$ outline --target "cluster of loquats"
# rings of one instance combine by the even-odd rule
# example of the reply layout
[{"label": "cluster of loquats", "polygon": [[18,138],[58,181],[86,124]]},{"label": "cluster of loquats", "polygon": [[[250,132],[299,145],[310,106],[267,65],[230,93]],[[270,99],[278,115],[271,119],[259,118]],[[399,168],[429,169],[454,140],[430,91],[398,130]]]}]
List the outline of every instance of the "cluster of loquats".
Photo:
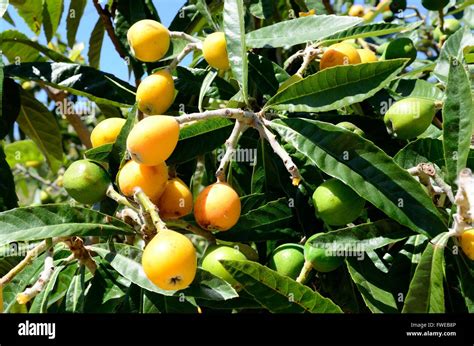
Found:
[{"label": "cluster of loquats", "polygon": [[[126,141],[127,150],[131,159],[120,168],[116,181],[121,194],[127,198],[133,199],[138,192],[143,192],[158,211],[159,215],[165,222],[155,225],[157,233],[145,247],[142,258],[143,269],[148,278],[159,288],[165,290],[179,290],[188,287],[194,279],[197,268],[197,256],[195,247],[189,238],[166,227],[166,221],[178,219],[188,215],[194,210],[194,218],[199,226],[209,232],[230,230],[240,219],[241,207],[239,195],[228,183],[219,180],[199,193],[193,206],[193,195],[186,183],[176,176],[170,176],[166,161],[177,147],[181,127],[175,117],[164,115],[174,101],[175,91],[172,71],[167,67],[150,75],[141,81],[136,93],[137,108],[144,114],[144,118],[135,124],[128,134]],[[80,160],[71,164],[64,175],[64,186],[70,196],[80,203],[93,204],[104,199],[112,185],[108,172],[99,163],[88,160]],[[170,32],[161,24],[152,20],[141,20],[130,27],[127,36],[131,51],[138,60],[145,62],[154,62],[163,58],[170,46]],[[229,245],[210,245],[203,259],[203,268],[235,285],[236,283],[220,263],[220,259],[254,259],[258,257],[250,246],[241,243],[239,250]],[[230,69],[224,32],[217,32],[207,36],[202,45],[203,56],[210,66],[222,70]],[[91,134],[91,141],[94,148],[115,142],[125,123],[125,118],[109,118],[96,125]]]}]

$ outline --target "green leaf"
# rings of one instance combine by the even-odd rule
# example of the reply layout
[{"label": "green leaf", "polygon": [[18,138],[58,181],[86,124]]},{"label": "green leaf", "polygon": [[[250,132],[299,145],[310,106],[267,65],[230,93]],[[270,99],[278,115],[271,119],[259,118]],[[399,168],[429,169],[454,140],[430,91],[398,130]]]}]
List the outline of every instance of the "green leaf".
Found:
[{"label": "green leaf", "polygon": [[80,313],[84,311],[85,296],[86,294],[85,266],[80,266],[79,270],[76,273],[71,280],[70,285],[66,293],[65,300],[65,312]]},{"label": "green leaf", "polygon": [[458,30],[447,39],[443,45],[435,68],[433,74],[442,82],[447,83],[450,66],[450,58],[452,57],[456,58],[459,62],[463,62],[464,49],[471,46],[474,46],[474,36],[468,26],[466,26],[462,29]]},{"label": "green leaf", "polygon": [[382,36],[391,34],[403,31],[409,31],[413,30],[417,27],[420,26],[421,22],[417,22],[409,25],[405,25],[386,23],[378,23],[363,25],[347,29],[334,34],[329,36],[324,39],[324,44],[328,45],[344,40],[359,38]]},{"label": "green leaf", "polygon": [[14,168],[16,164],[20,164],[24,165],[28,162],[36,161],[42,163],[45,159],[38,147],[32,140],[21,140],[23,141],[18,141],[7,144],[4,148],[6,159],[10,167]]},{"label": "green leaf", "polygon": [[23,19],[30,29],[37,35],[39,35],[41,29],[43,18],[42,12],[43,10],[43,5],[42,1],[12,1],[12,5],[16,8],[18,13]]},{"label": "green leaf", "polygon": [[251,241],[258,241],[284,239],[293,237],[298,234],[292,226],[293,214],[292,210],[289,205],[290,202],[285,198],[281,198],[266,204],[241,215],[238,222],[233,228],[228,231],[216,234],[217,238],[228,241],[240,241],[244,242]]},{"label": "green leaf", "polygon": [[246,43],[249,48],[274,48],[286,46],[292,46],[311,41],[316,41],[321,40],[343,30],[353,27],[358,24],[361,23],[362,19],[353,17],[329,15],[317,15],[288,20],[258,29],[247,34]]},{"label": "green leaf", "polygon": [[221,262],[228,272],[242,285],[244,290],[251,295],[264,307],[271,312],[276,313],[342,313],[341,309],[329,299],[322,296],[317,292],[312,290],[308,287],[297,282],[286,276],[282,276],[276,272],[258,263],[250,261],[241,261],[221,260]]},{"label": "green leaf", "polygon": [[199,112],[203,112],[203,102],[204,98],[208,92],[210,87],[214,80],[217,76],[217,71],[213,70],[210,70],[204,79],[202,84],[200,88],[198,104],[198,108]]},{"label": "green leaf", "polygon": [[122,234],[133,234],[133,229],[129,225],[116,218],[94,211],[89,208],[77,207],[72,207],[66,204],[48,204],[50,205],[17,208],[0,213],[0,245],[12,242],[40,240],[55,237],[80,236],[104,236]]},{"label": "green leaf", "polygon": [[280,85],[291,76],[286,71],[277,64],[262,56],[251,53],[248,54],[249,68],[249,80],[254,83],[257,89],[264,95],[273,96],[277,91]]},{"label": "green leaf", "polygon": [[205,19],[210,26],[215,30],[213,31],[218,31],[219,29],[215,22],[214,21],[211,13],[207,5],[205,0],[197,0],[196,4],[196,8],[199,12]]},{"label": "green leaf", "polygon": [[375,206],[384,212],[387,216],[418,233],[434,236],[444,231],[446,227],[433,203],[421,186],[409,173],[398,165],[380,149],[371,142],[353,133],[323,122],[297,118],[271,122],[271,126],[281,137],[283,141],[308,158],[309,162],[324,172],[342,181]]},{"label": "green leaf", "polygon": [[443,282],[444,280],[444,268],[445,264],[444,257],[444,249],[449,239],[448,232],[441,234],[429,242],[421,257],[421,259],[417,267],[409,288],[402,311],[404,313],[445,313],[445,308]]},{"label": "green leaf", "polygon": [[66,265],[61,265],[55,267],[46,285],[42,291],[36,296],[29,310],[29,313],[46,313],[49,305],[49,296],[52,292],[54,288],[59,275]]},{"label": "green leaf", "polygon": [[228,55],[230,64],[233,74],[239,85],[245,103],[248,104],[248,72],[247,49],[245,31],[245,23],[244,19],[245,15],[243,0],[225,0],[223,13],[224,31],[226,36]]},{"label": "green leaf", "polygon": [[12,173],[5,159],[5,155],[1,146],[0,147],[0,211],[3,211],[18,207],[17,201],[18,199],[15,190],[15,185]]},{"label": "green leaf", "polygon": [[2,66],[0,66],[0,93],[1,97],[0,110],[0,140],[4,138],[12,129],[15,122],[19,114],[20,110],[21,103],[20,98],[20,87],[10,78],[4,78],[4,71]]},{"label": "green leaf", "polygon": [[9,65],[4,68],[6,74],[11,76],[34,81],[40,81],[55,88],[68,91],[76,95],[88,97],[90,100],[120,107],[133,105],[135,102],[135,87],[115,77],[111,74],[102,72],[90,67],[76,64],[60,63],[51,63],[41,62],[39,63],[24,63],[16,65]]},{"label": "green leaf", "polygon": [[421,138],[409,143],[394,156],[394,160],[397,164],[406,169],[417,166],[420,163],[425,163],[430,162],[436,165],[440,168],[444,166],[445,161],[444,160],[443,143],[440,139],[426,138]]},{"label": "green leaf", "polygon": [[437,100],[441,100],[444,96],[443,92],[433,84],[424,80],[420,79],[398,79],[392,88],[392,90],[400,96],[400,98],[415,97],[430,99],[435,101]]},{"label": "green leaf", "polygon": [[456,261],[458,276],[458,280],[460,285],[462,295],[465,301],[467,309],[469,313],[474,313],[474,287],[472,283],[474,279],[474,267],[473,262],[466,258],[459,254],[454,256]]},{"label": "green leaf", "polygon": [[359,102],[371,97],[385,86],[403,69],[406,63],[407,59],[395,59],[393,60],[383,61],[352,65],[343,65],[325,69],[307,77],[300,81],[293,84],[277,94],[267,102],[264,109],[286,110],[293,112],[319,112],[333,110]]},{"label": "green leaf", "polygon": [[337,230],[323,233],[312,239],[307,242],[310,246],[336,251],[352,250],[355,251],[365,251],[374,250],[409,237],[412,233],[399,225],[398,223],[388,219],[384,219],[377,221],[344,228]]},{"label": "green leaf", "polygon": [[47,47],[40,44],[36,41],[29,38],[24,34],[16,30],[4,30],[0,35],[0,42],[2,42],[2,51],[4,55],[10,63],[29,62],[42,61],[45,59],[38,53],[41,53],[48,58],[54,61],[61,62],[71,62],[71,60],[65,56]]},{"label": "green leaf", "polygon": [[51,41],[56,32],[61,19],[62,14],[63,10],[63,0],[43,0],[43,25],[45,33],[47,39],[47,43]]},{"label": "green leaf", "polygon": [[113,146],[113,143],[109,143],[109,144],[102,145],[98,147],[87,150],[84,154],[87,159],[100,162],[108,162]]},{"label": "green leaf", "polygon": [[221,118],[213,118],[187,125],[181,128],[179,140],[176,148],[171,156],[167,161],[170,164],[181,163],[189,161],[200,155],[207,153],[221,146],[231,133],[233,126],[233,122],[227,119]]},{"label": "green leaf", "polygon": [[250,3],[248,7],[251,14],[256,17],[260,19],[265,19],[270,18],[273,14],[273,7],[272,0],[250,0]]},{"label": "green leaf", "polygon": [[359,258],[353,257],[348,257],[346,261],[349,272],[367,306],[372,312],[379,313],[394,313],[398,312],[397,305],[394,296],[387,287],[388,285],[385,275],[379,270],[368,256],[364,256],[362,262]]},{"label": "green leaf", "polygon": [[89,42],[88,58],[90,67],[99,68],[101,53],[102,46],[104,37],[105,29],[102,19],[99,17],[93,29],[90,37]]},{"label": "green leaf", "polygon": [[471,142],[471,135],[473,131],[474,110],[470,86],[470,81],[462,63],[454,58],[451,61],[446,90],[446,98],[443,105],[443,143],[447,172],[447,183],[454,182],[461,170],[465,168],[469,154]]},{"label": "green leaf", "polygon": [[[122,276],[139,286],[147,290],[167,296],[174,296],[178,295],[178,291],[166,291],[159,288],[150,281],[143,270],[141,263],[142,250],[135,247],[124,244],[114,244],[114,249],[109,249],[107,244],[95,244],[90,248],[105,260]],[[215,277],[210,274],[202,272],[198,270],[196,282],[199,282],[199,286],[192,284],[192,286],[179,292],[187,296],[215,300],[224,300],[231,299],[237,296],[237,293],[233,290],[231,286],[222,280]]]},{"label": "green leaf", "polygon": [[87,2],[86,0],[75,0],[70,2],[70,5],[67,14],[66,26],[67,34],[67,38],[68,46],[72,48],[76,41],[76,36]]},{"label": "green leaf", "polygon": [[51,170],[55,173],[61,165],[63,156],[62,142],[60,130],[56,120],[54,116],[42,103],[37,100],[29,93],[21,91],[21,107],[20,114],[17,121],[22,131],[35,142],[45,157]]},{"label": "green leaf", "polygon": [[136,105],[130,109],[127,116],[127,119],[120,132],[116,140],[113,144],[111,152],[109,158],[109,173],[114,180],[117,174],[117,173],[122,166],[125,162],[126,155],[127,149],[126,143],[128,135],[137,121],[137,107]]}]

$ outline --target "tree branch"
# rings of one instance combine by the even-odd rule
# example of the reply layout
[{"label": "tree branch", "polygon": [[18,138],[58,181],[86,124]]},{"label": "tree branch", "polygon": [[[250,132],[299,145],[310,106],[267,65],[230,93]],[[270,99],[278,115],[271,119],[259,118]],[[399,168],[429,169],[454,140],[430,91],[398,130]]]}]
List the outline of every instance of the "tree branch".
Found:
[{"label": "tree branch", "polygon": [[84,265],[94,274],[97,268],[97,266],[95,262],[91,256],[89,251],[84,247],[84,243],[82,239],[78,237],[72,237],[63,241],[68,247],[74,256],[79,262],[82,265]]},{"label": "tree branch", "polygon": [[265,125],[262,121],[267,121],[262,118],[262,120],[256,119],[255,126],[262,138],[266,139],[276,154],[280,157],[284,164],[291,177],[293,186],[298,186],[302,178],[298,169],[296,165],[290,156],[282,146],[278,142],[275,136]]},{"label": "tree branch", "polygon": [[93,0],[94,7],[95,7],[97,12],[102,20],[106,31],[113,44],[115,49],[121,58],[124,59],[128,56],[123,50],[120,42],[115,33],[114,28],[112,22],[112,16],[110,12],[106,9],[101,7],[98,0]]},{"label": "tree branch", "polygon": [[184,48],[173,60],[169,65],[168,67],[167,67],[170,72],[174,71],[181,61],[191,52],[197,49],[199,45],[196,43],[188,43]]},{"label": "tree branch", "polygon": [[220,164],[215,174],[216,177],[219,182],[226,182],[226,169],[235,151],[240,137],[247,129],[248,125],[244,124],[240,121],[236,120],[234,127],[230,136],[225,143],[226,149],[225,153],[220,162]]},{"label": "tree branch", "polygon": [[220,117],[225,118],[230,118],[239,120],[245,123],[251,123],[257,116],[254,112],[237,109],[226,108],[222,109],[207,111],[200,113],[196,113],[186,114],[179,116],[175,118],[179,124],[182,124],[195,121],[207,119]]},{"label": "tree branch", "polygon": [[186,33],[177,31],[171,31],[170,33],[170,37],[173,38],[178,38],[183,39],[196,44],[198,49],[202,49],[202,41],[198,38],[192,36]]},{"label": "tree branch", "polygon": [[44,268],[37,281],[33,285],[17,295],[16,299],[19,304],[25,304],[36,296],[44,289],[46,285],[49,281],[54,271],[53,255],[54,253],[53,243],[51,237],[45,241],[48,248],[44,263]]}]

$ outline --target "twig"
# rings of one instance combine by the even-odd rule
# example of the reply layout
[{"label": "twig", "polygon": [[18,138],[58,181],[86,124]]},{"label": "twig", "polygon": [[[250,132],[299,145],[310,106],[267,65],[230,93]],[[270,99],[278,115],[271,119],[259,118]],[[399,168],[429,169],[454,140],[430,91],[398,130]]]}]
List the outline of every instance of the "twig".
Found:
[{"label": "twig", "polygon": [[203,237],[209,241],[209,242],[213,243],[217,242],[213,234],[189,223],[183,220],[178,219],[176,220],[172,220],[166,221],[166,225],[172,228],[178,228],[192,233]]},{"label": "twig", "polygon": [[444,16],[443,9],[439,9],[438,13],[439,15],[440,27],[441,31],[444,35],[445,32],[444,23]]},{"label": "twig", "polygon": [[322,53],[322,50],[316,48],[312,46],[309,46],[309,47],[305,49],[305,52],[303,56],[303,62],[301,66],[297,72],[299,75],[303,76],[310,63],[315,59],[315,57]]},{"label": "twig", "polygon": [[298,186],[302,178],[298,169],[296,165],[286,151],[278,142],[275,135],[269,130],[262,121],[266,121],[263,117],[261,122],[260,118],[256,120],[255,126],[259,133],[261,137],[267,140],[275,153],[280,157],[284,164],[287,170],[291,176],[293,186]]},{"label": "twig", "polygon": [[46,245],[48,248],[44,263],[44,268],[37,281],[33,285],[17,295],[16,299],[19,304],[25,304],[36,296],[44,289],[46,285],[49,281],[54,271],[53,254],[54,254],[53,247],[53,243],[51,238],[45,240]]},{"label": "twig", "polygon": [[171,31],[170,33],[170,37],[173,38],[178,38],[183,39],[196,44],[198,49],[202,49],[202,41],[198,38],[192,36],[186,33],[182,32],[175,31]]},{"label": "twig", "polygon": [[78,260],[81,265],[84,265],[94,274],[97,268],[97,266],[95,262],[91,256],[89,250],[85,249],[84,243],[82,239],[78,237],[71,237],[71,238],[64,240],[64,242],[77,260]]},{"label": "twig", "polygon": [[416,6],[407,6],[407,9],[411,9],[411,10],[415,11],[416,15],[420,20],[424,21],[426,20],[425,15],[424,17]]},{"label": "twig", "polygon": [[93,0],[94,7],[96,8],[97,12],[102,20],[106,31],[113,44],[115,49],[121,58],[124,59],[128,56],[123,50],[120,42],[118,38],[115,33],[111,18],[112,16],[110,12],[106,8],[102,8],[99,3],[99,0]]},{"label": "twig", "polygon": [[234,127],[230,136],[225,143],[226,149],[225,153],[220,162],[220,164],[215,174],[216,177],[219,182],[226,182],[225,172],[226,174],[226,169],[235,151],[240,137],[247,129],[248,125],[242,123],[241,121],[237,120],[235,123]]},{"label": "twig", "polygon": [[[412,175],[418,177],[421,183],[427,187],[431,196],[436,195],[441,193],[445,193],[453,204],[455,203],[455,199],[453,194],[452,189],[439,175],[436,170],[433,164],[429,163],[421,163],[416,166],[407,170]],[[440,189],[436,189],[431,183],[430,178],[433,179],[439,188]]]},{"label": "twig", "polygon": [[207,111],[200,113],[196,113],[186,114],[179,116],[175,118],[179,124],[182,124],[195,121],[213,118],[219,117],[226,118],[231,118],[239,120],[246,123],[250,123],[257,117],[256,113],[250,111],[246,111],[239,109],[224,108],[222,109]]},{"label": "twig", "polygon": [[106,195],[110,198],[118,203],[127,207],[135,211],[139,211],[137,205],[135,205],[125,197],[117,192],[114,188],[112,184],[110,184],[107,190]]},{"label": "twig", "polygon": [[62,189],[54,183],[50,181],[45,179],[38,175],[32,172],[26,168],[19,164],[15,164],[15,170],[22,174],[23,174],[37,181],[46,186],[50,187],[55,190],[57,191],[61,191]]},{"label": "twig", "polygon": [[170,72],[174,71],[181,61],[191,52],[199,48],[199,44],[195,43],[188,43],[184,48],[173,60],[170,64],[169,63],[168,69]]},{"label": "twig", "polygon": [[[38,256],[48,248],[46,241],[42,241],[27,253],[23,260],[22,260],[13,268],[6,274],[0,279],[0,286],[3,286],[11,281],[17,275],[27,266]],[[53,245],[63,240],[65,238],[53,238],[52,241]]]}]

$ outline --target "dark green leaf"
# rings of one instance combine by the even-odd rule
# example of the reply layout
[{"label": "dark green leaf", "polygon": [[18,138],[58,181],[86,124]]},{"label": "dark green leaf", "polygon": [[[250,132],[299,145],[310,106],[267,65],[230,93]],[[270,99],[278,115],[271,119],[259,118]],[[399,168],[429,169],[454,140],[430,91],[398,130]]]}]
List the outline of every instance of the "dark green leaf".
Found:
[{"label": "dark green leaf", "polygon": [[317,112],[333,110],[359,102],[371,97],[385,86],[402,70],[406,63],[407,59],[395,59],[391,60],[352,65],[343,65],[325,69],[315,74],[309,76],[300,81],[293,84],[277,94],[267,102],[264,109],[286,110],[292,112]]},{"label": "dark green leaf", "polygon": [[61,62],[71,62],[71,60],[65,56],[28,38],[25,34],[15,30],[7,30],[0,33],[0,42],[2,42],[2,50],[4,55],[10,63],[31,62],[42,61],[45,59],[38,53],[44,54],[48,58],[54,61]]},{"label": "dark green leaf", "polygon": [[42,1],[12,1],[12,5],[16,8],[18,13],[23,19],[30,29],[37,35],[39,35],[41,28],[43,20],[42,9],[43,11],[43,5]]},{"label": "dark green leaf", "polygon": [[5,155],[0,145],[0,211],[3,211],[18,207],[18,199],[15,190],[15,185],[12,173],[8,164],[5,158]]},{"label": "dark green leaf", "polygon": [[434,70],[434,74],[441,82],[447,83],[450,66],[450,62],[449,61],[451,57],[455,57],[458,61],[463,62],[464,49],[467,47],[474,46],[474,37],[471,31],[467,25],[465,27],[458,30],[447,39],[442,48],[436,66]]},{"label": "dark green leaf", "polygon": [[260,264],[250,261],[240,261],[222,260],[221,262],[226,269],[242,286],[245,291],[251,295],[264,307],[271,312],[278,313],[342,313],[341,309],[329,299],[322,296],[308,287],[297,282],[286,276],[282,276],[276,272]]},{"label": "dark green leaf", "polygon": [[444,249],[449,239],[448,233],[442,233],[429,242],[421,257],[421,259],[416,269],[408,291],[402,312],[407,313],[445,313],[444,291],[443,284],[445,267],[444,253]]},{"label": "dark green leaf", "polygon": [[234,123],[228,119],[218,118],[213,119],[209,119],[184,126],[180,131],[180,136],[177,147],[167,162],[171,164],[176,163],[182,163],[190,160],[198,156],[214,150],[223,144],[230,134]]},{"label": "dark green leaf", "polygon": [[231,229],[225,232],[221,232],[216,235],[219,239],[230,241],[240,241],[244,242],[251,241],[258,241],[282,239],[294,237],[297,233],[292,227],[293,212],[289,205],[290,202],[284,197],[266,204],[241,215],[237,224]]},{"label": "dark green leaf", "polygon": [[46,37],[48,42],[50,42],[55,34],[61,19],[62,14],[63,10],[63,0],[43,0],[43,25]]},{"label": "dark green leaf", "polygon": [[68,46],[72,48],[76,41],[76,36],[80,22],[86,6],[87,2],[86,0],[72,0],[70,4],[67,14],[66,26],[67,32],[67,38]]},{"label": "dark green leaf", "polygon": [[264,95],[273,96],[277,91],[280,85],[281,84],[290,77],[286,71],[278,65],[270,60],[262,56],[251,53],[248,54],[249,69],[249,80],[254,83],[257,89]]},{"label": "dark green leaf", "polygon": [[41,81],[55,88],[68,91],[74,94],[87,97],[93,101],[114,105],[119,107],[133,105],[135,102],[135,88],[127,83],[118,79],[111,74],[102,72],[90,67],[76,64],[60,63],[47,63],[24,63],[16,65],[9,65],[4,68],[6,75],[17,77],[28,80]]},{"label": "dark green leaf", "polygon": [[393,88],[394,91],[399,94],[401,98],[412,97],[417,97],[431,99],[435,101],[443,99],[443,92],[433,84],[424,80],[420,79],[399,79],[395,84]]},{"label": "dark green leaf", "polygon": [[384,219],[373,222],[345,228],[321,234],[307,242],[311,246],[338,251],[350,250],[359,251],[367,251],[376,249],[396,242],[409,237],[412,233],[399,225],[399,224],[389,219]]},{"label": "dark green leaf", "polygon": [[474,111],[470,86],[470,81],[462,63],[454,58],[450,60],[450,66],[446,90],[446,98],[443,105],[443,143],[447,173],[447,183],[453,183],[460,171],[465,168],[469,154],[471,142],[471,136],[473,131]]},{"label": "dark green leaf", "polygon": [[248,33],[246,38],[247,46],[251,48],[276,47],[291,46],[311,41],[321,40],[337,32],[353,27],[361,22],[360,18],[344,16],[324,15],[309,16],[280,22]]},{"label": "dark green leaf", "polygon": [[387,279],[379,269],[377,269],[371,259],[366,256],[365,255],[362,261],[358,258],[354,257],[348,257],[346,262],[350,274],[365,302],[367,306],[372,312],[381,313],[393,313],[398,312],[397,306],[394,295],[387,288],[388,284]]},{"label": "dark green leaf", "polygon": [[94,148],[88,150],[84,153],[85,157],[91,160],[101,162],[108,162],[111,151],[112,151],[113,145],[114,144],[110,143]]},{"label": "dark green leaf", "polygon": [[89,208],[77,207],[72,207],[66,204],[51,204],[42,206],[18,208],[0,213],[0,245],[15,241],[28,241],[44,239],[54,237],[79,236],[103,236],[121,234],[129,234],[134,232],[130,226],[122,221],[98,212],[94,211]]},{"label": "dark green leaf", "polygon": [[444,231],[446,227],[434,205],[419,183],[406,171],[399,166],[380,149],[371,142],[353,133],[327,123],[305,119],[287,119],[279,121],[275,121],[270,124],[284,141],[293,147],[299,152],[307,156],[311,163],[324,172],[339,179],[345,183],[391,218],[408,227],[415,232],[433,236]]},{"label": "dark green leaf", "polygon": [[89,42],[88,58],[90,67],[99,68],[101,53],[102,45],[104,37],[105,32],[105,28],[103,23],[102,18],[99,17],[93,29],[90,37]]},{"label": "dark green leaf", "polygon": [[376,23],[364,25],[359,26],[347,29],[325,38],[323,42],[327,45],[338,42],[344,40],[359,38],[373,37],[387,35],[403,31],[408,31],[413,30],[421,24],[419,21],[415,23],[410,25],[404,25],[388,23]]},{"label": "dark green leaf", "polygon": [[395,162],[403,168],[408,169],[416,166],[420,163],[424,163],[431,162],[439,167],[443,167],[445,162],[444,159],[443,145],[442,140],[430,138],[422,138],[411,142],[397,153],[394,157]]},{"label": "dark green leaf", "polygon": [[63,154],[61,134],[59,127],[53,114],[40,102],[28,93],[21,91],[21,107],[20,114],[17,121],[22,131],[30,138],[34,141],[45,157],[51,170],[55,173],[62,164]]},{"label": "dark green leaf", "polygon": [[20,98],[20,88],[12,79],[8,78],[4,78],[3,67],[0,67],[0,93],[1,97],[0,110],[0,140],[4,138],[12,129],[13,125],[17,118],[20,112],[21,103]]}]

